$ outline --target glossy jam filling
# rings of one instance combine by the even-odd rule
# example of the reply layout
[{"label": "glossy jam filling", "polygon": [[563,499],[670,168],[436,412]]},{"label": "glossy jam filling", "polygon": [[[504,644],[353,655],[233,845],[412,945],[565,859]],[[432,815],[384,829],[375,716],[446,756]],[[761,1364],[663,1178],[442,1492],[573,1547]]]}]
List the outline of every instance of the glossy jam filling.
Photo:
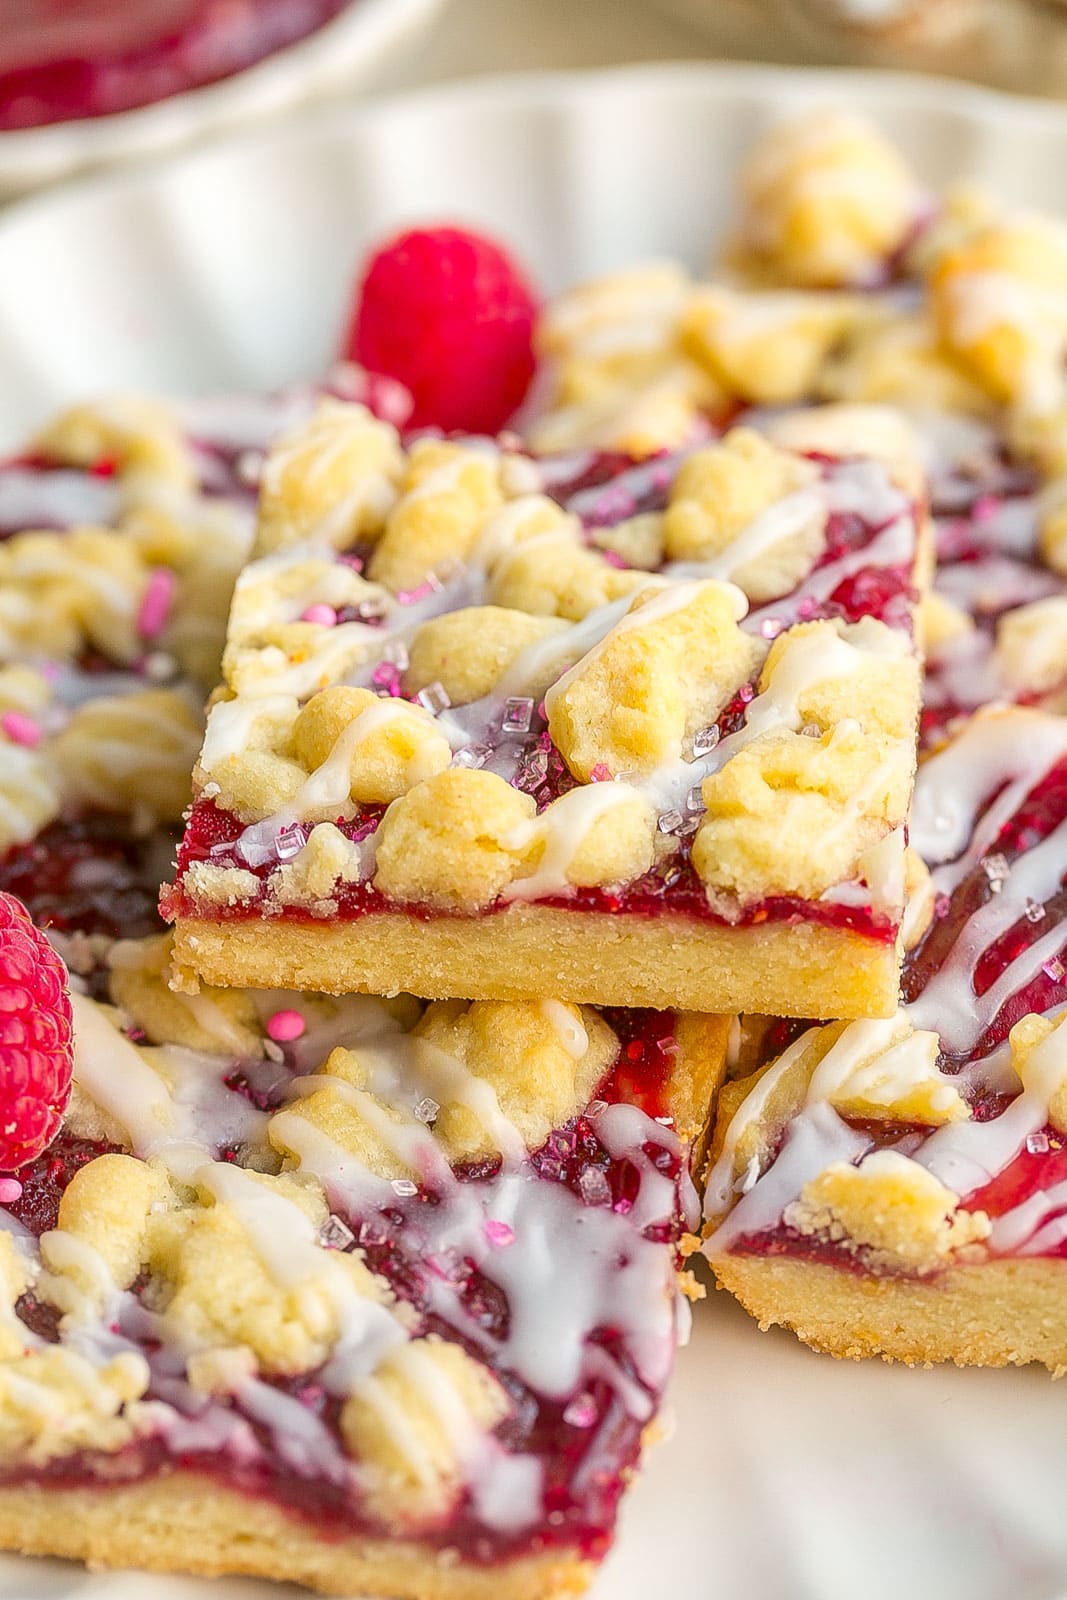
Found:
[{"label": "glossy jam filling", "polygon": [[354,0],[189,0],[8,0],[0,36],[0,130],[9,131],[110,114],[140,107],[225,79],[315,32]]},{"label": "glossy jam filling", "polygon": [[[879,943],[893,944],[897,926],[890,918],[874,914],[870,907],[834,901],[810,902],[794,896],[778,896],[730,909],[729,914],[712,906],[691,862],[691,834],[665,863],[617,891],[593,888],[576,889],[572,894],[539,897],[536,905],[575,913],[633,915],[647,918],[669,915],[704,924],[745,927],[773,924],[795,925],[804,922],[854,932]],[[178,854],[178,881],[174,889],[164,888],[159,900],[164,918],[202,915],[195,900],[182,891],[181,876],[193,862],[207,860],[221,867],[238,867],[255,873],[263,886],[259,897],[230,906],[211,906],[212,920],[233,921],[259,920],[265,915],[284,921],[315,924],[317,919],[295,907],[280,907],[268,900],[267,879],[278,861],[250,868],[237,847],[244,826],[233,815],[202,799],[194,807]],[[353,922],[369,915],[401,912],[424,922],[501,914],[517,903],[501,900],[474,913],[441,911],[420,903],[403,903],[386,898],[368,882],[335,886],[336,919]],[[367,809],[355,820],[337,819],[337,826],[350,839],[361,840],[374,830],[382,812]]]},{"label": "glossy jam filling", "polygon": [[121,816],[95,812],[78,819],[52,823],[28,843],[16,846],[0,857],[0,888],[24,901],[39,925],[66,933],[104,934],[111,938],[141,938],[162,931],[157,909],[158,884],[172,857],[174,838],[162,829],[147,835],[135,835]]},{"label": "glossy jam filling", "polygon": [[[436,1548],[457,1548],[466,1560],[485,1564],[560,1547],[597,1560],[610,1544],[620,1496],[639,1457],[643,1424],[626,1411],[614,1387],[594,1371],[582,1377],[580,1396],[546,1400],[492,1354],[508,1331],[508,1296],[469,1260],[428,1257],[417,1248],[420,1216],[446,1202],[426,1188],[362,1215],[340,1214],[352,1233],[345,1249],[361,1248],[368,1263],[413,1310],[417,1333],[437,1333],[463,1346],[494,1371],[512,1399],[512,1411],[496,1433],[507,1452],[536,1456],[543,1469],[544,1517],[534,1526],[514,1534],[487,1527],[465,1497],[440,1526],[417,1532],[420,1541]],[[136,1481],[179,1467],[203,1473],[230,1489],[271,1500],[327,1538],[389,1534],[363,1511],[357,1493],[311,1470],[297,1472],[280,1453],[270,1430],[247,1416],[260,1448],[253,1460],[235,1460],[212,1445],[197,1446],[192,1430],[172,1448],[164,1434],[131,1444],[115,1455],[82,1452],[30,1471],[22,1469],[0,1480],[68,1487]],[[587,1111],[556,1131],[529,1158],[529,1181],[563,1186],[587,1203],[594,1181],[600,1203],[624,1218],[641,1194],[642,1172],[628,1156],[612,1156],[596,1135],[598,1106],[620,1102],[639,1104],[649,1117],[665,1119],[676,1047],[671,1020],[662,1013],[617,1010],[605,1014],[621,1040],[620,1056]],[[62,1134],[48,1153],[18,1174],[24,1193],[6,1209],[35,1236],[54,1226],[64,1188],[85,1163],[114,1147]],[[644,1228],[644,1236],[669,1251],[691,1218],[685,1212],[688,1181],[678,1145],[652,1137],[638,1154],[674,1186],[673,1218]],[[339,1407],[310,1373],[266,1380],[306,1407],[339,1443]],[[629,1360],[622,1331],[611,1324],[592,1329],[585,1344],[607,1351],[629,1383],[643,1388],[654,1410],[661,1396],[648,1390]],[[57,1339],[56,1313],[30,1294],[18,1302],[17,1313],[39,1337]],[[440,1316],[431,1287],[435,1276],[453,1283],[469,1327],[461,1330]],[[497,1158],[455,1171],[463,1186],[491,1183],[501,1166]],[[269,1101],[280,1105],[290,1081],[284,1073]],[[239,1070],[226,1080],[241,1093]],[[132,1291],[139,1296],[147,1287],[140,1279]],[[150,1362],[153,1346],[141,1343]]]}]

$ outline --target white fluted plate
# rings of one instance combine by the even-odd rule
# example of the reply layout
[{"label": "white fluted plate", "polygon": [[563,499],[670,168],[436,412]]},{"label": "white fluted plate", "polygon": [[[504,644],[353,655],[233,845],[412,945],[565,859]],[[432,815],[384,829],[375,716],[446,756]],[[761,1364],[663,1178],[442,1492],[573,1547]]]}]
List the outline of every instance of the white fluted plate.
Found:
[{"label": "white fluted plate", "polygon": [[[986,178],[1018,203],[1060,207],[1067,160],[1067,111],[923,79],[701,67],[486,82],[311,121],[281,136],[240,143],[29,202],[0,218],[0,437],[11,444],[57,405],[87,393],[132,386],[181,392],[271,385],[320,372],[333,351],[354,265],[369,241],[410,218],[456,218],[490,227],[514,243],[546,288],[645,256],[673,254],[699,266],[729,214],[733,169],[760,126],[786,109],[816,103],[858,104],[876,115],[933,183],[964,175]],[[1065,1395],[1040,1372],[915,1371],[817,1358],[783,1333],[764,1335],[722,1294],[699,1310],[672,1395],[676,1435],[657,1450],[624,1511],[621,1539],[595,1590],[606,1600],[1062,1600],[1067,1594]],[[77,1567],[0,1556],[0,1597],[16,1600],[273,1600],[269,1584],[87,1574]]]}]

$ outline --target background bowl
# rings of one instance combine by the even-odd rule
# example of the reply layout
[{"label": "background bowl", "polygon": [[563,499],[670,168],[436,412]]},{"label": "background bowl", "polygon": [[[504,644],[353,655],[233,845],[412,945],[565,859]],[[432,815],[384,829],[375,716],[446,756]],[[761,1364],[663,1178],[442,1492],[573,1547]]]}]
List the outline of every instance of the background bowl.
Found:
[{"label": "background bowl", "polygon": [[354,86],[390,47],[436,11],[443,0],[354,0],[353,4],[311,35],[222,81],[137,109],[101,117],[0,133],[0,199],[6,199],[70,176],[84,169],[132,158],[152,156],[189,141],[264,119],[341,88]]}]

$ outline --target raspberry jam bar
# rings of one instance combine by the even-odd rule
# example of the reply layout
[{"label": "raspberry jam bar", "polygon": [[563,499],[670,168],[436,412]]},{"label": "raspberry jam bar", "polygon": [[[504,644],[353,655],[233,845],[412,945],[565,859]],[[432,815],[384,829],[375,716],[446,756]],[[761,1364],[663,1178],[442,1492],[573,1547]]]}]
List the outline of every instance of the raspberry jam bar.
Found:
[{"label": "raspberry jam bar", "polygon": [[1067,720],[1033,710],[1004,708],[981,711],[919,769],[910,839],[927,865],[914,875],[901,1008],[896,1018],[810,1028],[772,1024],[763,1047],[770,1065],[727,1085],[720,1100],[705,1201],[710,1233],[704,1247],[718,1277],[762,1323],[784,1323],[817,1348],[848,1356],[880,1354],[909,1361],[945,1360],[994,1365],[1035,1360],[1062,1371],[1067,1357]]},{"label": "raspberry jam bar", "polygon": [[278,444],[262,472],[257,555],[237,583],[223,668],[195,778],[197,796],[164,912],[177,923],[176,955],[189,983],[244,984],[502,998],[547,992],[577,1001],[829,1016],[884,1015],[896,1002],[904,824],[911,793],[920,680],[911,624],[924,507],[910,463],[781,445],[747,429],[646,464],[597,453],[539,460],[483,439],[411,442],[360,407],[330,402]]},{"label": "raspberry jam bar", "polygon": [[651,1432],[689,1310],[677,1275],[679,1238],[697,1219],[687,1161],[707,1116],[725,1052],[725,1023],[692,1016],[594,1011],[552,1001],[447,1003],[218,991],[182,999],[166,988],[166,939],[111,943],[89,994],[74,994],[75,1088],[59,1137],[39,1159],[0,1184],[0,1548],[172,1571],[263,1574],[336,1593],[461,1600],[499,1595],[536,1599],[580,1593],[610,1543],[619,1502]]}]

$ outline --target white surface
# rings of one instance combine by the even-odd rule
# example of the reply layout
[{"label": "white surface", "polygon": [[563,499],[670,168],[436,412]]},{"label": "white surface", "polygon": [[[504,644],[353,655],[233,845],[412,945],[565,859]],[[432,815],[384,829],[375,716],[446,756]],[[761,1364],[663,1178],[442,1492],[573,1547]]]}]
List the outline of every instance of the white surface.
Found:
[{"label": "white surface", "polygon": [[355,81],[377,63],[385,51],[436,10],[442,0],[359,0],[316,32],[226,80],[139,109],[98,118],[56,124],[41,128],[0,132],[0,199],[14,196],[96,165],[155,154],[197,138],[269,117]]},{"label": "white surface", "polygon": [[[0,219],[0,424],[10,441],[48,409],[83,392],[130,384],[178,389],[268,383],[317,372],[332,348],[354,261],[368,240],[404,218],[456,216],[490,225],[518,246],[549,289],[574,276],[654,253],[674,252],[699,265],[726,215],[735,160],[762,123],[791,105],[847,99],[875,113],[935,183],[965,172],[984,175],[1018,201],[1056,206],[1067,161],[1067,112],[928,82],[685,68],[587,79],[533,80],[421,96],[404,104],[332,116],[279,138],[200,155],[148,176],[126,176],[27,204]],[[1067,1594],[1067,1530],[1062,1489],[1067,1463],[1062,1394],[1039,1372],[925,1372],[838,1364],[810,1355],[785,1334],[763,1335],[722,1295],[702,1309],[672,1395],[678,1434],[657,1451],[624,1514],[622,1539],[597,1588],[598,1600],[714,1600],[1054,1600]],[[271,1586],[89,1575],[79,1569],[0,1558],[0,1597],[17,1600],[274,1600]]]}]

